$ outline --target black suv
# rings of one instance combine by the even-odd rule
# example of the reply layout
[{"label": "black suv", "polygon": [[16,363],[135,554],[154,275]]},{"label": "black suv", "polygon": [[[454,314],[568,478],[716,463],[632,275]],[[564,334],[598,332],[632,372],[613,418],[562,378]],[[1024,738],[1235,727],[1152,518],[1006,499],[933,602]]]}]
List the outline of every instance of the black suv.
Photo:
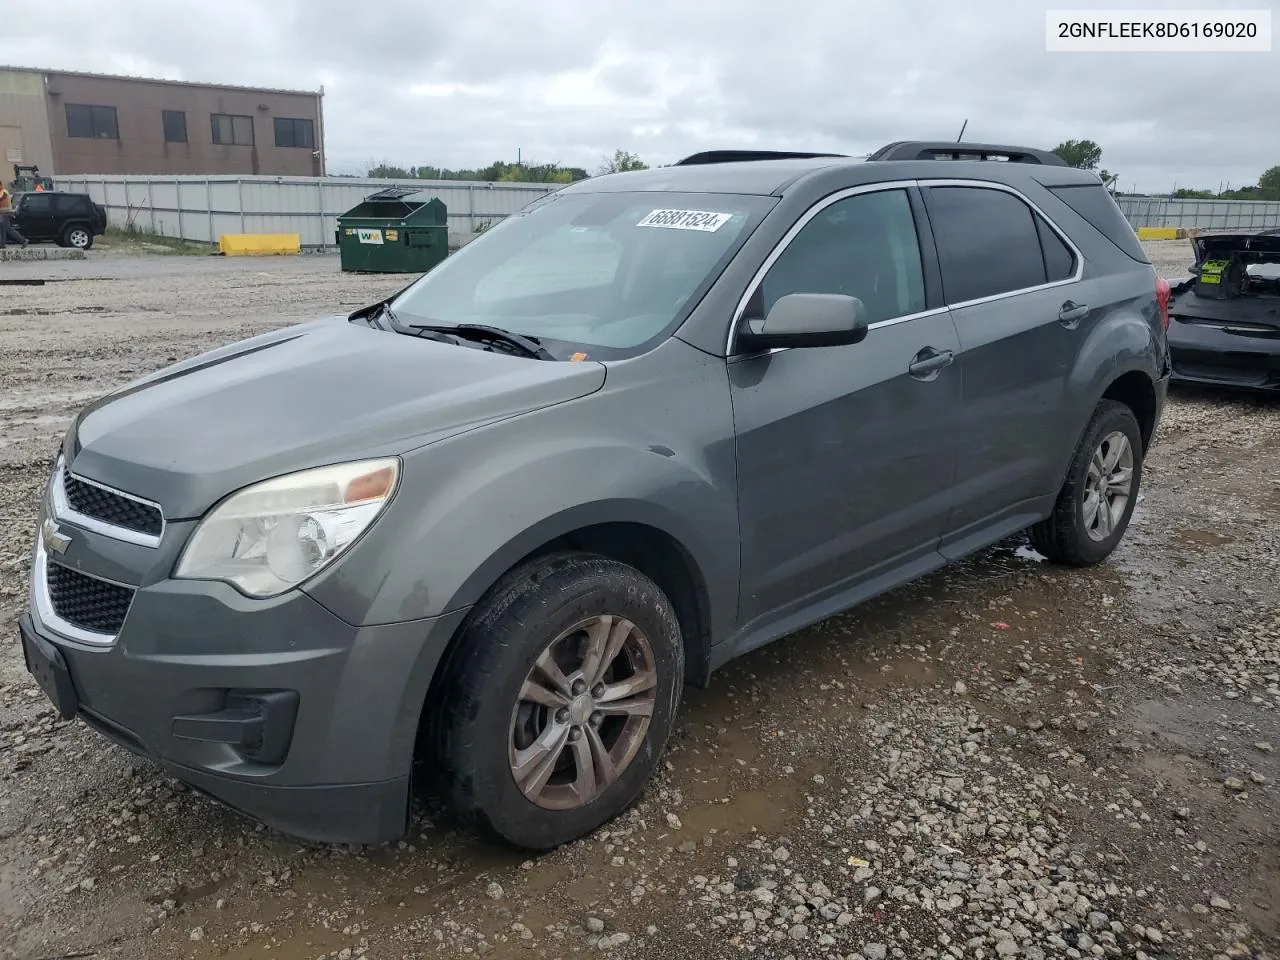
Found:
[{"label": "black suv", "polygon": [[86,250],[91,248],[95,238],[105,231],[107,220],[105,208],[93,202],[88,194],[56,191],[36,191],[23,194],[17,198],[13,219],[13,226],[31,242],[55,242],[62,246]]}]

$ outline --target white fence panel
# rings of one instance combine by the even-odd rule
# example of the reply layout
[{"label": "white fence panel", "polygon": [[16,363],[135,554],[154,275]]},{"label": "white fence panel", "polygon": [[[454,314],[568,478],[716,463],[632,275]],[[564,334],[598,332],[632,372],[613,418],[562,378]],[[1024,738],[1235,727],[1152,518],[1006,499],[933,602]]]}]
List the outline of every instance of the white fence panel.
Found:
[{"label": "white fence panel", "polygon": [[1197,228],[1218,231],[1249,231],[1280,228],[1280,201],[1208,200],[1181,200],[1153,197],[1120,197],[1116,198],[1122,211],[1133,226]]},{"label": "white fence panel", "polygon": [[298,233],[304,248],[331,248],[335,242],[338,216],[353,208],[373,192],[397,185],[416,187],[424,198],[438,197],[446,204],[450,233],[472,234],[515,212],[562,185],[492,182],[313,178],[202,176],[155,177],[74,175],[54,178],[58,188],[85,192],[106,208],[110,225],[214,244],[222,233]]}]

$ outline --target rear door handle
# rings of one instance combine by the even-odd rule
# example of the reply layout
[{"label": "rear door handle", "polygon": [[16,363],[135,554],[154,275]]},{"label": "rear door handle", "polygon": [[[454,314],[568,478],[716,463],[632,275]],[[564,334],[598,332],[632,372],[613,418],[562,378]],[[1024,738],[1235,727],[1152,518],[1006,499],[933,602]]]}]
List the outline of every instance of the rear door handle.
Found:
[{"label": "rear door handle", "polygon": [[1089,307],[1069,300],[1062,305],[1059,315],[1059,321],[1069,328],[1075,327],[1089,312]]},{"label": "rear door handle", "polygon": [[909,365],[909,373],[914,378],[927,381],[935,379],[940,371],[952,363],[954,359],[954,353],[950,350],[939,351],[931,347],[926,347],[917,353]]}]

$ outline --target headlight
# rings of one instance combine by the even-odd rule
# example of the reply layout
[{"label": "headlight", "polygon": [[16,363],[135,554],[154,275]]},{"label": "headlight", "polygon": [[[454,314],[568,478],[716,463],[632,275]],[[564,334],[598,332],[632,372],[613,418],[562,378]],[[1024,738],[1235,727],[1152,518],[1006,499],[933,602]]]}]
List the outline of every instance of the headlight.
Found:
[{"label": "headlight", "polygon": [[272,597],[291,589],[329,564],[359,537],[380,514],[397,486],[399,459],[391,458],[336,465],[308,470],[269,480],[243,489],[222,502],[197,527],[178,562],[174,577],[181,579],[221,580],[256,598]]}]

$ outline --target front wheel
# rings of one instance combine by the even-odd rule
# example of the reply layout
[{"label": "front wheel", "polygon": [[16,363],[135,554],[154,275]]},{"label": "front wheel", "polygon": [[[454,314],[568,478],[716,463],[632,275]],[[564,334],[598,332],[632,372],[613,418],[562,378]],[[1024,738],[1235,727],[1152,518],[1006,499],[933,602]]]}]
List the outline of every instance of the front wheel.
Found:
[{"label": "front wheel", "polygon": [[1090,566],[1101,562],[1109,556],[1124,535],[1136,504],[1142,475],[1143,444],[1137,420],[1129,407],[1116,401],[1104,400],[1099,404],[1076,450],[1066,479],[1051,515],[1030,529],[1032,545],[1052,562],[1073,566]]},{"label": "front wheel", "polygon": [[657,765],[673,725],[685,673],[681,631],[671,603],[653,581],[632,567],[603,557],[584,554],[563,554],[537,561],[509,577],[476,611],[444,669],[443,695],[434,707],[436,760],[453,810],[465,819],[488,828],[513,845],[534,850],[549,849],[585,835],[625,811],[636,801]]}]

